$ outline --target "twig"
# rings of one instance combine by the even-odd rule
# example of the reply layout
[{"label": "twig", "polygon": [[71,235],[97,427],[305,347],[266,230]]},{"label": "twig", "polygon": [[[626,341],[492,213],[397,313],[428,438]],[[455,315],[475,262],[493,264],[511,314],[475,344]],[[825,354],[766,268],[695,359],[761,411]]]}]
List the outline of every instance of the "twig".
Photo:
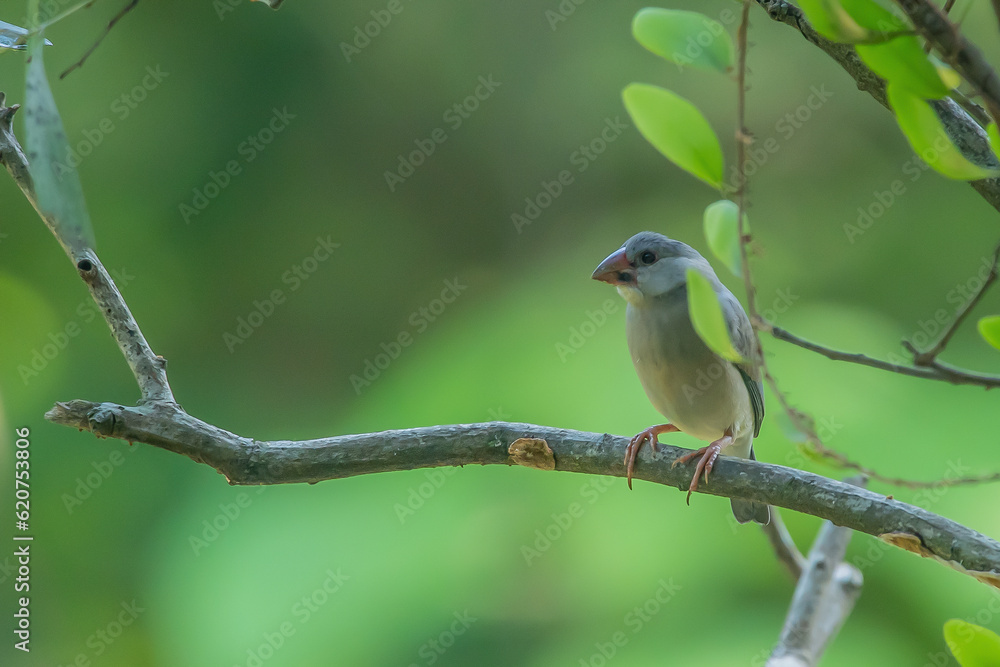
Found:
[{"label": "twig", "polygon": [[956,331],[963,321],[979,302],[986,291],[996,280],[998,276],[998,262],[1000,262],[1000,243],[994,251],[989,272],[978,290],[957,315],[951,324],[931,347],[924,351],[919,351],[909,340],[904,340],[903,344],[914,356],[915,365],[925,367],[936,367],[936,358],[944,349]]},{"label": "twig", "polygon": [[[786,0],[755,0],[772,19],[794,28],[807,40],[825,52],[855,80],[859,89],[868,93],[885,108],[890,109],[886,94],[885,81],[872,72],[860,59],[852,46],[833,42],[818,34],[798,7]],[[952,99],[930,101],[949,136],[969,160],[981,165],[996,165],[997,161],[991,150],[985,131],[974,119]],[[971,186],[992,206],[1000,212],[1000,177],[969,182]]]},{"label": "twig", "polygon": [[784,565],[794,580],[798,580],[801,575],[806,563],[806,559],[797,548],[786,527],[777,508],[771,507],[771,521],[767,524],[760,527],[768,539],[779,561]]},{"label": "twig", "polygon": [[776,338],[822,355],[832,360],[853,363],[908,376],[947,382],[956,385],[964,384],[981,386],[988,388],[1000,387],[1000,376],[979,373],[959,368],[936,361],[932,367],[916,367],[897,364],[873,358],[863,354],[840,351],[820,345],[800,337],[780,327],[767,325],[761,327],[767,330]]},{"label": "twig", "polygon": [[75,69],[82,67],[84,63],[110,33],[115,24],[120,20],[137,5],[138,0],[130,0],[130,2],[111,19],[100,36],[84,53],[78,61],[73,64],[61,73],[59,78],[63,79],[71,72]]},{"label": "twig", "polygon": [[846,549],[853,534],[851,530],[826,521],[822,526],[810,552],[806,567],[798,583],[777,645],[765,667],[812,667],[817,664],[827,644],[833,639],[852,610],[864,581],[859,569],[843,561]]},{"label": "twig", "polygon": [[998,20],[998,24],[1000,24],[1000,0],[990,0],[995,14]]},{"label": "twig", "polygon": [[39,208],[26,157],[13,133],[11,125],[13,117],[19,106],[5,107],[5,95],[0,92],[0,159],[25,196],[60,241],[64,249],[89,289],[134,375],[141,392],[141,401],[174,401],[165,371],[166,360],[153,353],[120,292],[92,249],[88,248],[74,249],[62,242],[62,237],[55,232],[57,222]]}]

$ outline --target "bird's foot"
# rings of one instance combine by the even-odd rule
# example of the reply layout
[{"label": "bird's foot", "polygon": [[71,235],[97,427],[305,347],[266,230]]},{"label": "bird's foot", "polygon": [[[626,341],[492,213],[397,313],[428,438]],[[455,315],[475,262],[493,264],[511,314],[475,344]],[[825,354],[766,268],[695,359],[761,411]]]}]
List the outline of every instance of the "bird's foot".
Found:
[{"label": "bird's foot", "polygon": [[628,488],[631,490],[632,486],[631,480],[635,461],[639,450],[644,443],[648,440],[653,451],[657,453],[658,437],[659,434],[674,432],[678,432],[679,428],[671,424],[663,424],[650,427],[642,431],[632,438],[626,449],[624,461],[626,467]]},{"label": "bird's foot", "polygon": [[691,452],[675,460],[672,464],[672,468],[698,458],[698,462],[688,490],[686,501],[689,506],[691,494],[698,489],[699,477],[704,476],[705,483],[708,483],[708,478],[716,460],[723,448],[732,444],[733,440],[731,433],[727,431],[725,435],[707,446]]}]

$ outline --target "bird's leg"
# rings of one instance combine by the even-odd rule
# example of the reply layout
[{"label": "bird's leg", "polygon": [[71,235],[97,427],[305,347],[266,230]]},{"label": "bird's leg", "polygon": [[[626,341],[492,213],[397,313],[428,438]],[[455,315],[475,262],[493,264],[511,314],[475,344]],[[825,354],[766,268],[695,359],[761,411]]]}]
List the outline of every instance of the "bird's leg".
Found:
[{"label": "bird's leg", "polygon": [[691,452],[673,461],[671,467],[686,463],[700,456],[692,480],[689,486],[686,502],[689,506],[691,494],[698,489],[699,478],[703,473],[705,482],[708,483],[708,477],[721,450],[733,443],[732,430],[728,429],[722,437],[707,446]]},{"label": "bird's leg", "polygon": [[647,428],[632,438],[626,449],[624,461],[626,467],[628,488],[631,490],[632,486],[631,481],[635,460],[639,450],[644,443],[648,440],[653,451],[656,452],[658,443],[657,436],[664,433],[678,432],[680,429],[672,424],[662,424]]}]

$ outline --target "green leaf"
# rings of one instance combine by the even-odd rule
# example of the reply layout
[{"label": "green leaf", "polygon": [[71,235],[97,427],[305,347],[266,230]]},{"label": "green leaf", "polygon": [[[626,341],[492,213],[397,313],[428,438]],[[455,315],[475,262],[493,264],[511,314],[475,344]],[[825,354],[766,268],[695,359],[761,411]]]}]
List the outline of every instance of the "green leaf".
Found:
[{"label": "green leaf", "polygon": [[[94,246],[93,232],[84,201],[82,188],[76,169],[68,165],[69,145],[45,72],[42,52],[44,41],[42,34],[35,34],[28,38],[25,109],[26,150],[38,207],[51,226],[54,233],[63,245],[74,250]],[[39,0],[29,0],[28,16],[37,16]]]},{"label": "green leaf", "polygon": [[799,5],[809,21],[819,34],[832,41],[846,43],[857,43],[870,39],[870,33],[851,16],[837,0],[800,0]]},{"label": "green leaf", "polygon": [[959,180],[976,180],[992,177],[1000,174],[1000,170],[981,167],[967,160],[950,139],[937,115],[929,104],[901,86],[890,82],[887,89],[889,102],[896,116],[897,122],[913,149],[924,162],[946,177]]},{"label": "green leaf", "polygon": [[1000,315],[994,315],[981,318],[977,326],[980,333],[984,340],[995,348],[1000,350]]},{"label": "green leaf", "polygon": [[713,129],[703,115],[692,103],[670,91],[652,85],[632,83],[623,90],[623,98],[626,108],[636,126],[644,138],[672,162],[717,189],[722,188],[723,158],[720,143]]},{"label": "green leaf", "polygon": [[[741,235],[738,222],[738,205],[728,200],[721,200],[711,204],[705,209],[703,219],[705,235],[709,246],[715,256],[736,276],[743,278],[742,268]],[[748,230],[747,217],[744,213],[744,228]]]},{"label": "green leaf", "polygon": [[1000,130],[995,122],[991,122],[986,129],[989,140],[989,143],[995,155],[1000,159]]},{"label": "green leaf", "polygon": [[977,625],[958,619],[951,619],[944,624],[944,637],[953,655],[962,667],[997,667],[1000,663],[1000,637],[992,631]]},{"label": "green leaf", "polygon": [[698,12],[653,8],[643,8],[635,15],[632,25],[633,37],[646,49],[679,66],[692,65],[700,68],[726,72],[734,66],[734,48],[730,35],[720,23]]},{"label": "green leaf", "polygon": [[877,74],[891,83],[904,88],[919,97],[927,99],[938,99],[948,96],[951,87],[945,84],[937,67],[930,61],[916,36],[900,36],[886,42],[870,45],[856,45],[856,51],[863,62]]},{"label": "green leaf", "polygon": [[725,321],[721,305],[709,279],[696,269],[690,267],[687,271],[687,288],[689,312],[694,329],[709,348],[718,355],[737,364],[743,360],[732,344]]}]

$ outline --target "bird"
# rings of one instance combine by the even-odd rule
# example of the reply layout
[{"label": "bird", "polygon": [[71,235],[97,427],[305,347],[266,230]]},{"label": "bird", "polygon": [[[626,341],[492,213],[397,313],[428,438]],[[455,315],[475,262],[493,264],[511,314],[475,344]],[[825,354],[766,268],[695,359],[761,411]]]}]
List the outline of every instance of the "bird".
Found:
[{"label": "bird", "polygon": [[[659,434],[684,432],[710,444],[675,460],[673,466],[698,459],[687,497],[688,505],[702,475],[706,483],[719,453],[755,460],[752,441],[759,433],[764,414],[762,371],[754,359],[755,336],[749,318],[737,298],[721,283],[708,261],[691,246],[655,232],[638,232],[598,265],[591,278],[613,285],[626,301],[626,336],[631,359],[646,394],[655,409],[668,419],[668,423],[651,426],[631,439],[624,456],[629,489],[636,456],[645,441],[656,452]],[[712,351],[695,331],[689,313],[687,291],[687,269],[694,269],[707,278],[718,298],[733,346],[743,359],[738,363],[730,362]],[[731,498],[732,513],[741,524],[751,521],[765,525],[771,521],[769,505],[740,498]]]}]

